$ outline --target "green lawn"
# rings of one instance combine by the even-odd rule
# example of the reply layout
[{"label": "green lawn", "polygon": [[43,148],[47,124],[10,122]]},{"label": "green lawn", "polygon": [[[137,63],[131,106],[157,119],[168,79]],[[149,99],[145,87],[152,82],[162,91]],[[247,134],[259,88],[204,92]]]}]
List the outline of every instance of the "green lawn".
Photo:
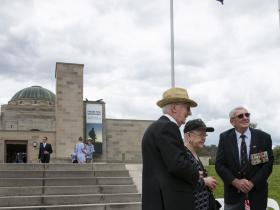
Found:
[{"label": "green lawn", "polygon": [[[269,178],[269,197],[277,201],[280,206],[280,165],[274,165],[272,174],[271,175]],[[206,168],[208,172],[209,176],[213,176],[217,178],[218,182],[218,185],[215,191],[214,192],[216,198],[220,198],[223,197],[223,184],[222,180],[218,176],[215,171],[215,169],[213,165],[209,166],[206,167]]]}]

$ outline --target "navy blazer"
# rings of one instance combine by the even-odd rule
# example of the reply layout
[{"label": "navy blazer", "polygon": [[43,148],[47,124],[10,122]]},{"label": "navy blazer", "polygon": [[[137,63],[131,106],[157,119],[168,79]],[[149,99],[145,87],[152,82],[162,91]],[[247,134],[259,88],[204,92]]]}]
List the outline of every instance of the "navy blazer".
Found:
[{"label": "navy blazer", "polygon": [[[215,166],[217,172],[224,182],[224,193],[225,203],[230,204],[238,203],[239,202],[243,202],[245,195],[244,193],[238,191],[231,183],[236,178],[240,179],[244,178],[249,180],[253,182],[254,186],[248,194],[251,206],[251,210],[262,210],[266,209],[267,203],[268,189],[268,185],[267,180],[270,175],[272,171],[274,159],[272,149],[272,141],[270,135],[260,130],[250,128],[251,134],[251,141],[249,154],[249,161],[247,169],[244,172],[240,171],[240,166],[239,153],[236,134],[234,128],[220,134],[220,137]],[[251,154],[262,152],[264,152],[267,151],[269,160],[268,162],[255,165],[251,165]]]},{"label": "navy blazer", "polygon": [[198,172],[192,165],[190,160],[186,154],[186,151],[179,128],[175,123],[170,121],[166,116],[162,116],[159,120],[156,121],[147,128],[143,137],[142,142],[143,173],[142,178],[142,210],[194,210],[194,194],[193,196],[194,189],[198,180]]}]

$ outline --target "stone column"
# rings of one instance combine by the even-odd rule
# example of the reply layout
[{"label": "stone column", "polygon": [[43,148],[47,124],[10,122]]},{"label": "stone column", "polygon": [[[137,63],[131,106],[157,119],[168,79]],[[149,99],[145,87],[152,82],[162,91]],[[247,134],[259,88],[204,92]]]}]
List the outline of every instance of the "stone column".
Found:
[{"label": "stone column", "polygon": [[83,69],[84,65],[82,64],[60,63],[56,63],[56,151],[55,151],[57,160],[70,159],[70,154],[73,152],[74,146],[80,136],[83,137],[83,130],[84,132],[83,123]]}]

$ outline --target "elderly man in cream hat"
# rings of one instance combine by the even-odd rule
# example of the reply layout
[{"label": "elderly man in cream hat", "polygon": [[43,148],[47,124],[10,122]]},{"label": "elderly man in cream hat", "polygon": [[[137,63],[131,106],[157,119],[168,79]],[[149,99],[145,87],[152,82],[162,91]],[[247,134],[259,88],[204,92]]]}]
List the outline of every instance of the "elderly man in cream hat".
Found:
[{"label": "elderly man in cream hat", "polygon": [[186,89],[180,88],[171,88],[164,92],[162,99],[157,102],[157,105],[163,110],[163,116],[149,126],[144,135],[142,141],[143,172],[142,181],[142,210],[190,210],[194,209],[194,198],[193,196],[194,188],[198,180],[199,176],[198,172],[193,168],[191,162],[186,155],[186,151],[179,128],[185,121],[188,116],[191,115],[190,107],[196,107],[197,103],[189,97]]}]

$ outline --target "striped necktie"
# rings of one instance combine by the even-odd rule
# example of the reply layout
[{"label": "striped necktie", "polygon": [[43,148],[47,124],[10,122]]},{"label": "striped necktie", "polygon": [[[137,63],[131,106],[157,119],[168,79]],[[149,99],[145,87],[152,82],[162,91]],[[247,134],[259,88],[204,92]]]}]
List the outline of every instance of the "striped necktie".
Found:
[{"label": "striped necktie", "polygon": [[[244,171],[246,168],[248,163],[247,148],[245,140],[246,136],[246,135],[243,134],[239,137],[243,140],[241,141],[240,154],[240,159],[241,163],[240,161],[241,165],[240,163],[241,168],[241,172],[245,172]],[[243,175],[245,175],[244,173]]]}]

